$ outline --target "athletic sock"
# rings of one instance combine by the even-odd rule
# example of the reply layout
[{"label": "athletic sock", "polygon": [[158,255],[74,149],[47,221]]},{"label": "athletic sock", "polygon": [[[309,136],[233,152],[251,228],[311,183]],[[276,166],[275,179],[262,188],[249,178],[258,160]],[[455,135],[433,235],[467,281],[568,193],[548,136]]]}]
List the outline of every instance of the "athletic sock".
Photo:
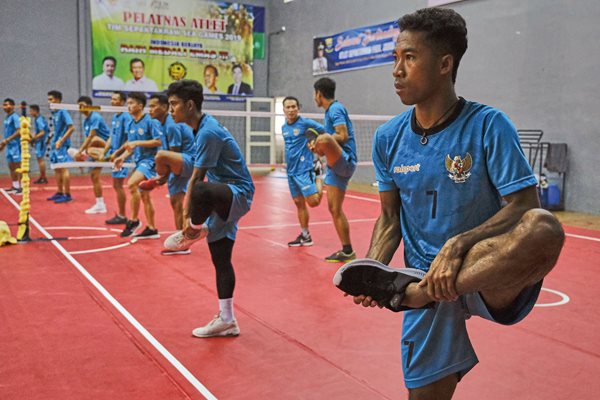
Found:
[{"label": "athletic sock", "polygon": [[351,254],[353,251],[352,245],[350,244],[348,245],[343,245],[343,247],[342,251],[346,254]]},{"label": "athletic sock", "polygon": [[105,204],[103,197],[99,197],[97,198],[96,199],[96,205],[100,206],[104,206]]},{"label": "athletic sock", "polygon": [[17,189],[20,188],[20,182],[18,181],[12,181],[12,186]]},{"label": "athletic sock", "polygon": [[307,237],[310,235],[309,230],[306,228],[302,228],[302,236],[306,238]]},{"label": "athletic sock", "polygon": [[227,299],[219,299],[219,303],[220,313],[221,319],[225,322],[229,322],[233,321],[234,317],[233,310],[233,298],[229,298]]}]

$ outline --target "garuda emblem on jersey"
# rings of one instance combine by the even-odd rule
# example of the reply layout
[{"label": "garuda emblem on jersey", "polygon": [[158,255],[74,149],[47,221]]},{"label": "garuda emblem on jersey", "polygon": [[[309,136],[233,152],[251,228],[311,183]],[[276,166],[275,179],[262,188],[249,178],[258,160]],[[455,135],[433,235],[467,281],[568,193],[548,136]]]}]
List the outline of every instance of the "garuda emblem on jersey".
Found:
[{"label": "garuda emblem on jersey", "polygon": [[452,159],[449,154],[446,156],[445,163],[446,168],[449,173],[448,177],[456,183],[463,183],[470,177],[471,173],[469,172],[472,166],[472,157],[468,152],[463,160],[460,155],[455,155]]},{"label": "garuda emblem on jersey", "polygon": [[298,136],[300,132],[299,129],[293,129],[293,134],[294,136]]}]

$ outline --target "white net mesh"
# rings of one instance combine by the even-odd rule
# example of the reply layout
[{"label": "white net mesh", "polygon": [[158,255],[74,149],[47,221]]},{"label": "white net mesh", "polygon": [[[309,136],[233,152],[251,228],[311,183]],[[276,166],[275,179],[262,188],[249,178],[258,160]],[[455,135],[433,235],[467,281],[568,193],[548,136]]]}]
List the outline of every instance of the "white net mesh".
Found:
[{"label": "white net mesh", "polygon": [[[224,125],[232,134],[242,150],[250,167],[255,166],[277,166],[284,167],[284,141],[280,133],[280,126],[275,126],[284,122],[283,115],[269,111],[259,104],[252,104],[249,111],[222,110],[208,109],[203,110],[212,115]],[[358,182],[370,183],[374,181],[374,174],[372,168],[371,152],[373,135],[378,126],[392,118],[392,116],[350,114],[354,129],[359,167],[353,179]],[[83,141],[82,124],[84,117],[79,111],[79,106],[75,104],[52,104],[52,108],[69,110],[75,126],[75,130],[72,136],[72,147],[79,147]],[[126,111],[126,107],[100,106],[98,110],[109,124],[113,113]],[[323,114],[302,113],[303,116],[323,123]],[[50,125],[50,131],[53,132],[51,117],[49,107],[41,107],[42,114],[47,118]],[[253,145],[249,145],[250,137]]]}]

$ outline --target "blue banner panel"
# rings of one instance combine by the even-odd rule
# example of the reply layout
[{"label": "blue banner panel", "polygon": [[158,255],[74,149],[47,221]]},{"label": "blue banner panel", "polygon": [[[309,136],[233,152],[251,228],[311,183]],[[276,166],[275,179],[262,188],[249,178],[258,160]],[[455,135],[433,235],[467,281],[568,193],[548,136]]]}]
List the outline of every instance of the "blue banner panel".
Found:
[{"label": "blue banner panel", "polygon": [[319,75],[377,66],[385,64],[393,63],[393,52],[399,31],[396,21],[387,23],[354,29],[329,36],[317,37],[313,38],[313,75]]}]

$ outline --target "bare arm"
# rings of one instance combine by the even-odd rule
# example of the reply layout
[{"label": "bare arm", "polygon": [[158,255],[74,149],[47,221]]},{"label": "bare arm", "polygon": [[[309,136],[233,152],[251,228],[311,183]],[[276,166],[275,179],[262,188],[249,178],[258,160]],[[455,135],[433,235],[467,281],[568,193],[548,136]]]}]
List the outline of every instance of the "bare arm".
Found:
[{"label": "bare arm", "polygon": [[476,244],[485,239],[503,234],[511,230],[528,210],[540,207],[536,187],[532,186],[504,197],[508,204],[479,226],[450,238],[444,245],[432,263],[428,272],[419,285],[426,286],[429,296],[438,300],[453,300],[457,298],[458,294],[455,287],[455,281],[467,252]]},{"label": "bare arm", "polygon": [[13,135],[10,136],[6,138],[0,142],[0,150],[4,148],[9,142],[16,138],[20,136],[20,128],[18,128]]},{"label": "bare arm", "polygon": [[32,141],[35,142],[38,140],[42,139],[45,134],[45,130],[41,130],[41,131],[33,136]]},{"label": "bare arm", "polygon": [[375,259],[385,264],[389,264],[401,241],[400,216],[400,210],[401,202],[398,190],[391,190],[393,191],[380,192],[381,212],[377,220],[373,231],[369,251],[368,249],[367,258]]},{"label": "bare arm", "polygon": [[341,145],[342,145],[348,141],[348,133],[347,126],[345,125],[339,125],[335,127],[335,133],[332,135],[337,142]]},{"label": "bare arm", "polygon": [[71,123],[68,128],[66,132],[61,138],[57,140],[55,145],[56,149],[59,149],[66,140],[70,137],[74,130],[74,127]]},{"label": "bare arm", "polygon": [[[380,192],[381,212],[377,220],[373,231],[369,251],[368,249],[367,258],[375,259],[385,264],[389,264],[400,244],[402,237],[400,223],[400,212],[401,202],[398,190]],[[383,307],[369,296],[361,295],[352,297],[355,304],[361,304],[365,307]]]}]

